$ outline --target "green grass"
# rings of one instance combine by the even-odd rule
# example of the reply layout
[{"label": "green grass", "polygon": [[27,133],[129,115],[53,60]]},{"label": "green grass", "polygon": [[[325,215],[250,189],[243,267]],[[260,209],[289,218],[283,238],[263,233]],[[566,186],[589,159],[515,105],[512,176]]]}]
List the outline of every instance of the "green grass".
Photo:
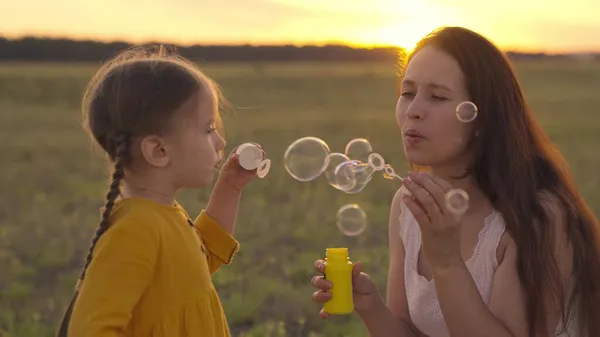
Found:
[{"label": "green grass", "polygon": [[[394,115],[395,71],[393,66],[362,64],[260,64],[202,65],[204,70],[218,81],[233,107],[224,112],[228,149],[247,140],[263,144],[274,164],[268,178],[251,183],[244,195],[237,232],[242,248],[232,265],[222,269],[214,278],[235,336],[365,336],[365,331],[356,315],[332,318],[325,322],[318,317],[319,307],[312,303],[309,281],[313,274],[312,262],[323,255],[326,247],[334,245],[349,246],[352,259],[363,260],[368,273],[372,274],[383,293],[387,269],[387,220],[389,205],[397,184],[377,175],[360,195],[346,195],[330,187],[322,178],[308,184],[295,181],[284,170],[282,161],[285,148],[297,138],[310,135],[323,138],[333,151],[342,151],[349,139],[363,137],[369,139],[374,149],[400,172],[406,171],[399,134]],[[79,105],[83,87],[97,65],[2,64],[0,68],[0,149],[3,159],[0,169],[0,336],[36,337],[50,336],[67,303],[98,219],[107,185],[107,166],[102,155],[92,146],[81,127]],[[600,64],[528,62],[517,64],[521,81],[539,120],[569,161],[580,190],[596,214],[600,214],[600,157],[597,153],[600,142]],[[344,238],[335,226],[336,209],[347,203],[359,203],[368,214],[369,226],[362,236]],[[179,200],[192,213],[201,210],[210,191],[183,191]]]}]

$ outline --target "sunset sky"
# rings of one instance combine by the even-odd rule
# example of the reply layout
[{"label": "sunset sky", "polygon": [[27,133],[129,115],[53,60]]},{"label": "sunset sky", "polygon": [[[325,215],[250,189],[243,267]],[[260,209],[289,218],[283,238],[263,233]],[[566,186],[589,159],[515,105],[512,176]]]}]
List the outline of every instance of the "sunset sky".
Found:
[{"label": "sunset sky", "polygon": [[467,0],[190,0],[0,0],[0,34],[10,37],[35,35],[145,42],[149,40],[185,44],[205,43],[298,44],[320,44],[332,42],[366,46],[390,44],[409,48],[423,35],[440,25],[460,25],[480,32],[505,49],[536,50],[551,52],[578,51],[600,51],[600,2],[596,0],[511,0],[493,1]]}]

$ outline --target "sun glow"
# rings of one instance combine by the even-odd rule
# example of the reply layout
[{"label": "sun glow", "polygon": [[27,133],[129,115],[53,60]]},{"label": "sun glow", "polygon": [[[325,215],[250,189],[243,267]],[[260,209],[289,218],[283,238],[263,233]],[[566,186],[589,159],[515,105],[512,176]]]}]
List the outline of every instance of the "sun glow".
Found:
[{"label": "sun glow", "polygon": [[397,46],[409,50],[413,49],[418,41],[439,26],[435,24],[426,25],[422,23],[408,24],[398,24],[382,27],[375,32],[372,37],[372,40],[374,44]]},{"label": "sun glow", "polygon": [[[455,8],[429,3],[425,1],[413,1],[379,0],[381,11],[385,11],[389,14],[385,16],[390,19],[383,22],[376,28],[356,34],[350,43],[358,45],[390,45],[404,48],[408,50],[414,48],[417,42],[426,35],[441,26],[458,25],[464,25],[464,21],[460,12]],[[391,19],[395,16],[398,19]]]}]

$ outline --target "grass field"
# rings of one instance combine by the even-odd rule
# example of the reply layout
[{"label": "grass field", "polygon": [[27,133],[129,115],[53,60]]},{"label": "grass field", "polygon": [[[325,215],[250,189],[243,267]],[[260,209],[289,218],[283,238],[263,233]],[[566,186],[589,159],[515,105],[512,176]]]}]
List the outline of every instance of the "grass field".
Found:
[{"label": "grass field", "polygon": [[[365,137],[399,172],[405,172],[401,143],[394,116],[395,98],[395,70],[393,66],[362,64],[258,64],[202,65],[204,70],[219,82],[232,107],[224,112],[228,149],[247,140],[263,144],[274,164],[266,180],[256,180],[245,192],[236,234],[242,247],[233,264],[222,269],[215,278],[234,336],[295,337],[365,336],[365,332],[356,314],[322,321],[318,316],[319,308],[311,302],[309,281],[313,274],[312,262],[323,255],[326,247],[336,245],[349,246],[353,260],[361,259],[383,293],[387,271],[387,220],[389,204],[398,184],[376,176],[362,193],[351,196],[332,189],[322,178],[310,183],[298,183],[285,172],[282,161],[285,148],[297,138],[310,135],[323,138],[333,151],[341,151],[351,138]],[[73,286],[99,218],[107,183],[107,165],[81,128],[79,105],[83,87],[95,69],[95,65],[2,64],[0,68],[0,150],[2,154],[0,208],[0,336],[37,337],[51,336],[72,292]],[[596,214],[600,214],[600,154],[600,64],[529,62],[517,64],[519,76],[539,120],[569,161],[580,190]],[[368,214],[369,226],[362,236],[344,237],[337,231],[334,215],[340,206],[350,202],[360,204]],[[179,198],[191,214],[199,211],[205,204],[210,191],[184,191]]]}]

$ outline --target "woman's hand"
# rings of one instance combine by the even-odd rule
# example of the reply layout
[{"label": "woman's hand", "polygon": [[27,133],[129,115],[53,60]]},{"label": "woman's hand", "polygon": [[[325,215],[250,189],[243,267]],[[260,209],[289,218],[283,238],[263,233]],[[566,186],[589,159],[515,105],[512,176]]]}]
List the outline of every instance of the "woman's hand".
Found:
[{"label": "woman's hand", "polygon": [[[366,273],[361,272],[362,268],[362,262],[358,262],[353,265],[352,277],[354,309],[358,312],[369,310],[374,302],[378,295],[375,283],[373,281]],[[319,290],[313,293],[312,297],[314,302],[319,303],[323,303],[329,301],[331,298],[331,293],[329,290],[331,287],[331,282],[324,279],[322,275],[316,275],[311,280],[311,285]],[[325,262],[324,260],[317,260],[315,263],[315,267],[316,271],[322,274],[324,270]],[[324,319],[328,317],[328,315],[322,308],[319,315]]]},{"label": "woman's hand", "polygon": [[411,192],[412,196],[407,195],[403,196],[403,201],[411,212],[419,224],[421,229],[423,250],[424,255],[433,272],[463,263],[460,247],[460,238],[462,218],[461,214],[454,214],[448,210],[446,203],[446,193],[453,189],[452,185],[436,176],[426,173],[410,173],[407,179],[404,179],[404,186]]}]

